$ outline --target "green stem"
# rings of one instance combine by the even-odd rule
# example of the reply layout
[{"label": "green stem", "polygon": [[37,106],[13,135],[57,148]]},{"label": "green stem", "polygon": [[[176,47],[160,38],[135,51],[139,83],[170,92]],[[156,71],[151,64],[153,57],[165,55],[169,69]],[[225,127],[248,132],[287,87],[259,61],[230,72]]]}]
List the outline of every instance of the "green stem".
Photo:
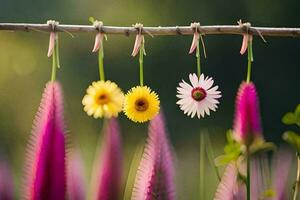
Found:
[{"label": "green stem", "polygon": [[55,36],[55,40],[54,44],[55,43],[52,56],[52,68],[51,77],[51,81],[55,81],[56,79],[56,74],[57,68],[60,68],[59,51],[59,44],[57,32]]},{"label": "green stem", "polygon": [[55,46],[56,54],[55,52],[56,58],[56,64],[57,68],[60,68],[60,64],[59,53],[59,45],[58,36],[56,32],[55,42]]},{"label": "green stem", "polygon": [[98,58],[99,72],[100,80],[104,81],[105,80],[104,67],[104,56],[103,41],[99,49],[98,54]]},{"label": "green stem", "polygon": [[142,41],[142,42],[139,53],[139,57],[140,73],[140,86],[143,86],[144,85],[144,81],[143,68],[143,59],[145,50],[144,49],[144,41]]},{"label": "green stem", "polygon": [[56,77],[56,70],[57,64],[56,59],[57,61],[57,55],[56,57],[57,52],[56,47],[54,47],[52,57],[52,65],[51,80],[52,82],[55,81]]},{"label": "green stem", "polygon": [[205,193],[204,184],[205,168],[205,149],[204,134],[202,134],[204,133],[200,134],[200,192],[199,190],[200,194],[200,199],[203,200],[205,199]]},{"label": "green stem", "polygon": [[247,190],[247,200],[252,200],[250,199],[251,195],[251,183],[250,179],[251,173],[250,174],[251,169],[251,165],[250,160],[251,159],[249,154],[248,152],[247,159],[247,180],[246,184]]},{"label": "green stem", "polygon": [[201,69],[200,56],[200,52],[199,39],[198,41],[196,51],[197,66],[197,74],[199,78],[201,74]]},{"label": "green stem", "polygon": [[299,188],[300,182],[300,156],[298,153],[297,155],[297,166],[298,164],[297,169],[297,175],[294,189],[293,194],[293,200],[297,200],[297,196]]},{"label": "green stem", "polygon": [[251,72],[252,68],[253,56],[252,41],[253,40],[249,39],[248,44],[247,55],[248,53],[248,60],[247,75],[247,80],[246,78],[247,83],[249,83],[251,79]]}]

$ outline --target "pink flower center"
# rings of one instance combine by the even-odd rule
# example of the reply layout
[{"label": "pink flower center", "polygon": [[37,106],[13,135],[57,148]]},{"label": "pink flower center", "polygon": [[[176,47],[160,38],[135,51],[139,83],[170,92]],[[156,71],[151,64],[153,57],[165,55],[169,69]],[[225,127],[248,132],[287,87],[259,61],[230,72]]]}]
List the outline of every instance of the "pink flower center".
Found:
[{"label": "pink flower center", "polygon": [[191,93],[192,98],[197,101],[200,101],[204,99],[207,95],[206,91],[202,88],[201,87],[197,87],[193,89]]}]

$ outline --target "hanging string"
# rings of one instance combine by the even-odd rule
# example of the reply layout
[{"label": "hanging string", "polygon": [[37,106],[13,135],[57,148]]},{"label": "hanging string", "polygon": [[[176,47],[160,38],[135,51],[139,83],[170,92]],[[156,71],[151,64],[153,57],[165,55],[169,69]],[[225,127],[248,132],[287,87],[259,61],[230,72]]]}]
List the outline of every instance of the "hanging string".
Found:
[{"label": "hanging string", "polygon": [[194,30],[194,34],[193,39],[189,52],[189,54],[192,54],[195,50],[196,48],[196,52],[197,68],[197,74],[199,78],[201,74],[201,68],[200,51],[200,41],[199,41],[201,38],[201,41],[205,58],[206,58],[206,53],[204,41],[200,32],[200,23],[198,23],[194,22],[196,23],[191,23],[191,28]]},{"label": "hanging string", "polygon": [[[238,23],[239,24],[241,28],[246,28],[246,32],[247,33],[243,34],[243,38],[242,45],[240,50],[240,54],[243,55],[246,51],[247,49],[247,61],[248,59],[247,66],[247,72],[246,81],[248,84],[251,80],[252,63],[254,59],[253,58],[253,50],[252,46],[253,40],[253,35],[250,34],[249,31],[251,27],[251,24],[248,22],[243,24],[241,20],[239,20]],[[258,31],[259,34],[263,41],[266,42],[266,41],[261,33]]]}]

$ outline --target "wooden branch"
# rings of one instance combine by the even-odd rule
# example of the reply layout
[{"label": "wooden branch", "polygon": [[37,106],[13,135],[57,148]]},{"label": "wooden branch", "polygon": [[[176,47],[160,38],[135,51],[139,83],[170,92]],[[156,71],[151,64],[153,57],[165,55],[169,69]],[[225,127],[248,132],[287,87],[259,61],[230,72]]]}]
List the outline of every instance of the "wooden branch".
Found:
[{"label": "wooden branch", "polygon": [[[273,36],[286,37],[300,37],[300,28],[285,28],[263,27],[250,27],[248,30],[249,33],[253,35]],[[215,25],[211,26],[200,26],[200,32],[205,35],[224,35],[229,34],[240,35],[247,32],[247,27],[236,25]],[[189,26],[176,26],[172,27],[144,27],[142,34],[159,35],[192,35],[195,31]],[[48,32],[52,31],[52,27],[47,24],[37,24],[15,23],[0,23],[0,30],[19,31],[43,31]],[[94,26],[90,25],[74,25],[60,24],[55,27],[55,31],[62,32],[69,32],[73,33],[80,32],[96,32],[98,31]],[[117,34],[129,36],[129,35],[137,33],[137,29],[133,27],[102,26],[101,31],[106,34]]]}]

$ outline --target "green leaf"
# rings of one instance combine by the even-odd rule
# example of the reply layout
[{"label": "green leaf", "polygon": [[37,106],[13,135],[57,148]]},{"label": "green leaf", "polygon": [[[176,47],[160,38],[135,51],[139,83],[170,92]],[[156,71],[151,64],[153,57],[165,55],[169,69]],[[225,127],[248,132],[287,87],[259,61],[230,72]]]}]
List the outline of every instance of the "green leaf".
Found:
[{"label": "green leaf", "polygon": [[226,134],[227,142],[230,143],[234,143],[235,141],[233,136],[233,132],[230,128],[229,130],[227,130]]},{"label": "green leaf", "polygon": [[295,116],[296,114],[299,118],[300,116],[300,104],[298,104],[295,110]]},{"label": "green leaf", "polygon": [[233,144],[228,144],[224,147],[224,151],[227,155],[227,153],[231,153],[240,154],[241,150],[241,145],[237,143],[231,143]]},{"label": "green leaf", "polygon": [[299,126],[300,128],[300,104],[298,104],[295,110],[295,113],[294,113],[297,118],[296,121],[297,126]]},{"label": "green leaf", "polygon": [[215,159],[215,164],[216,166],[220,166],[229,164],[229,162],[233,161],[238,159],[242,152],[241,150],[241,146],[239,144],[235,143],[231,144],[227,144],[224,149],[225,153],[223,155],[219,156]]},{"label": "green leaf", "polygon": [[249,151],[250,149],[250,154],[257,154],[263,152],[269,151],[273,151],[276,150],[276,147],[274,143],[270,142],[265,142],[261,143],[258,143],[251,145]]},{"label": "green leaf", "polygon": [[284,133],[282,137],[284,141],[285,140],[288,143],[296,150],[299,155],[300,153],[300,136],[296,133],[292,131],[288,131]]},{"label": "green leaf", "polygon": [[225,145],[224,150],[224,154],[220,156],[218,156],[215,160],[215,164],[216,166],[220,166],[225,165],[234,160],[237,160],[242,153],[243,152],[242,148],[243,149],[241,144],[235,141],[232,130],[229,130],[226,132],[227,142],[229,142]]},{"label": "green leaf", "polygon": [[95,21],[94,17],[89,17],[89,21],[92,23],[96,22]]},{"label": "green leaf", "polygon": [[232,161],[236,160],[237,159],[236,155],[230,154],[226,154],[219,156],[215,158],[215,165],[218,166],[223,166],[228,164]]},{"label": "green leaf", "polygon": [[287,125],[296,124],[297,122],[297,117],[294,113],[288,112],[290,113],[286,113],[282,119],[282,122]]}]

